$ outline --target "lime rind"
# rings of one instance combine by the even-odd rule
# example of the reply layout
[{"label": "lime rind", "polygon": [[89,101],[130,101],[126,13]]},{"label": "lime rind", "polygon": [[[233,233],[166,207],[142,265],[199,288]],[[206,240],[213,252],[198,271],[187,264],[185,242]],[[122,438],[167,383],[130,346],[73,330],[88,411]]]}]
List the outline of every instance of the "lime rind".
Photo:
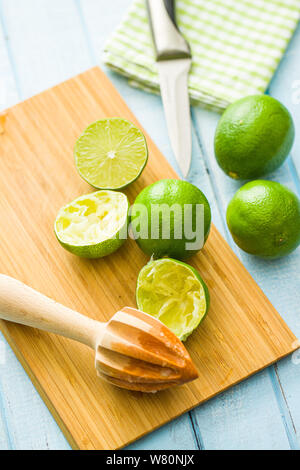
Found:
[{"label": "lime rind", "polygon": [[56,218],[54,227],[56,236],[58,240],[65,249],[76,255],[87,258],[99,258],[115,252],[124,242],[127,234],[129,203],[127,198],[123,193],[107,190],[103,190],[78,197],[70,203],[61,208]]},{"label": "lime rind", "polygon": [[122,118],[115,117],[97,121],[88,126],[76,142],[74,150],[74,155],[76,167],[81,177],[95,188],[102,189],[118,190],[126,187],[138,178],[144,169],[148,159],[148,149],[146,140],[142,132],[133,124],[129,121]]},{"label": "lime rind", "polygon": [[209,295],[207,287],[198,272],[190,266],[182,262],[168,258],[164,258],[159,260],[151,261],[142,269],[138,277],[136,293],[136,299],[138,308],[147,313],[155,317],[167,326],[178,336],[180,340],[185,341],[192,332],[196,329],[207,313],[209,306]]}]

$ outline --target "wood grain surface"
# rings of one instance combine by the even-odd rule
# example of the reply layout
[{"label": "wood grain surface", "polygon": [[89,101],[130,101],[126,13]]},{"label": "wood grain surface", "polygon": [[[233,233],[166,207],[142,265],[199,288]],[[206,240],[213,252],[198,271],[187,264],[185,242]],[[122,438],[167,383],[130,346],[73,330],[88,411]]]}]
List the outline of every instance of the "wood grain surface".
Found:
[{"label": "wood grain surface", "polygon": [[[2,330],[73,447],[84,449],[109,449],[120,448],[295,350],[297,346],[296,338],[291,332],[219,233],[214,227],[202,253],[191,259],[191,264],[198,268],[208,285],[211,295],[211,310],[203,324],[190,338],[186,344],[199,370],[200,378],[192,384],[150,396],[118,390],[98,380],[94,371],[93,352],[75,342],[27,328],[7,323],[2,323]],[[106,76],[97,67],[79,76],[10,109],[5,122],[5,131],[0,137],[0,152],[5,162],[0,177],[1,198],[0,202],[1,272],[15,277],[67,306],[99,320],[107,320],[117,309],[126,305],[135,306],[134,293],[137,273],[148,260],[131,239],[113,256],[94,261],[78,259],[62,249],[55,239],[53,224],[58,209],[68,201],[93,189],[78,177],[72,155],[75,140],[86,126],[96,119],[108,116],[122,116],[138,123]],[[177,176],[151,140],[147,138],[150,154],[149,162],[141,178],[126,191],[131,202],[143,187],[161,178]]]}]

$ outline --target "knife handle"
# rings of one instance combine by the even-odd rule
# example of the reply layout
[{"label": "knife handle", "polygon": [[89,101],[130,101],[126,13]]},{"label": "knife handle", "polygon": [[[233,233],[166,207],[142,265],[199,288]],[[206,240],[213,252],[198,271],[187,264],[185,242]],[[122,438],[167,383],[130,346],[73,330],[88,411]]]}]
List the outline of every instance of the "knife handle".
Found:
[{"label": "knife handle", "polygon": [[156,60],[159,61],[184,58],[190,58],[191,56],[190,47],[177,28],[175,17],[175,4],[174,0],[146,0],[147,7],[150,25],[156,52]]}]

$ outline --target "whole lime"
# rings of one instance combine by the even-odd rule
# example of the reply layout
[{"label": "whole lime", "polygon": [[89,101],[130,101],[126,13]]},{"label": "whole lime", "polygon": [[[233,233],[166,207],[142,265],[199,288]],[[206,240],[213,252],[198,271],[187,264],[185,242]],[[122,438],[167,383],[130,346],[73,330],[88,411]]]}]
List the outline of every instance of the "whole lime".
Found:
[{"label": "whole lime", "polygon": [[239,247],[248,253],[267,258],[278,258],[288,254],[295,250],[300,243],[300,201],[294,193],[279,183],[270,181],[256,180],[246,184],[239,189],[229,204],[227,210],[227,223],[234,240]]},{"label": "whole lime", "polygon": [[256,178],[275,170],[282,164],[288,155],[293,145],[295,132],[292,118],[286,107],[274,98],[266,95],[254,95],[238,100],[227,108],[219,121],[215,135],[215,153],[218,164],[226,174],[235,179],[251,179]]},{"label": "whole lime", "polygon": [[211,222],[211,212],[209,204],[205,196],[200,189],[188,182],[174,179],[166,179],[157,182],[143,189],[136,199],[131,209],[131,226],[134,237],[140,248],[147,254],[156,258],[166,256],[178,259],[188,258],[202,248],[209,234]]}]

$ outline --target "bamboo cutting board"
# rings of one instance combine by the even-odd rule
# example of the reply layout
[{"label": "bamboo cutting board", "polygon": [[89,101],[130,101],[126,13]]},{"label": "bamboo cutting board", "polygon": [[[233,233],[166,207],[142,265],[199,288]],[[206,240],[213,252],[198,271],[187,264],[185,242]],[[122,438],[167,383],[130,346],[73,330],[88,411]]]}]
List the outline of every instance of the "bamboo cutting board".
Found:
[{"label": "bamboo cutting board", "polygon": [[[2,321],[1,329],[73,447],[83,449],[113,449],[120,448],[292,352],[297,348],[296,338],[291,332],[216,229],[213,228],[203,251],[189,262],[200,271],[211,292],[211,309],[203,324],[185,343],[199,371],[200,378],[189,385],[150,395],[119,390],[99,380],[95,374],[93,352],[84,346],[66,339]],[[66,252],[58,243],[53,232],[53,223],[59,208],[76,197],[93,190],[77,175],[72,154],[75,141],[85,127],[95,120],[109,116],[121,116],[138,123],[109,80],[97,67],[8,110],[4,132],[0,137],[1,170],[0,175],[0,272],[10,275],[69,307],[98,320],[105,321],[118,309],[126,305],[135,307],[135,285],[138,272],[148,260],[131,239],[117,252],[108,258],[93,261],[80,259]],[[148,136],[150,156],[147,167],[140,179],[126,191],[131,202],[142,188],[156,180],[177,176]]]}]

